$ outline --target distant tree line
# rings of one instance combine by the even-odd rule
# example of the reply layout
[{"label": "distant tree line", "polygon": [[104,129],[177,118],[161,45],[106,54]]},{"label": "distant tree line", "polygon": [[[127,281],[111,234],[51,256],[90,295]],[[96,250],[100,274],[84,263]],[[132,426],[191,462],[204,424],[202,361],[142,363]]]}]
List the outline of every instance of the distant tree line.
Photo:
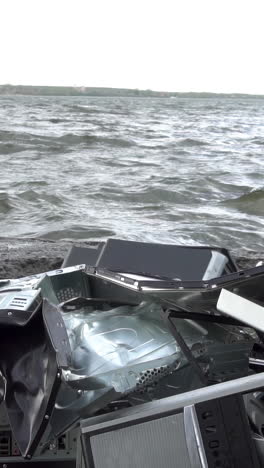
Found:
[{"label": "distant tree line", "polygon": [[261,97],[256,95],[236,94],[226,94],[190,92],[183,93],[175,92],[171,92],[153,91],[149,89],[145,90],[120,88],[98,87],[79,87],[45,86],[14,85],[6,84],[4,85],[0,85],[0,95],[15,95],[50,96],[81,96],[122,97],[157,97],[161,98],[172,97],[179,97],[186,98],[190,97],[195,98],[234,97]]},{"label": "distant tree line", "polygon": [[72,87],[50,86],[38,86],[14,85],[7,84],[3,85],[0,85],[0,95],[28,95],[61,96],[127,96],[136,97],[143,96],[166,97],[173,95],[174,93],[151,91],[153,90],[127,89],[123,88],[91,87]]}]

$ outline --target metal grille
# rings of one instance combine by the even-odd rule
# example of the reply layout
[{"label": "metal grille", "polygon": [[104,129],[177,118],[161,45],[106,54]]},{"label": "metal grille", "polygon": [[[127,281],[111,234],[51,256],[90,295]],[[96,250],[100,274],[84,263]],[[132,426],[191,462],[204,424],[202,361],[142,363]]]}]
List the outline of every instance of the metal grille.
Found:
[{"label": "metal grille", "polygon": [[150,369],[144,372],[140,372],[140,376],[137,383],[136,388],[136,392],[143,393],[148,390],[149,386],[150,387],[156,386],[161,379],[166,376],[170,374],[177,369],[179,365],[179,361],[176,361],[173,366],[169,366],[167,365]]},{"label": "metal grille", "polygon": [[77,297],[81,296],[81,291],[72,287],[68,287],[61,289],[55,293],[59,301],[60,302],[64,302],[75,297]]}]

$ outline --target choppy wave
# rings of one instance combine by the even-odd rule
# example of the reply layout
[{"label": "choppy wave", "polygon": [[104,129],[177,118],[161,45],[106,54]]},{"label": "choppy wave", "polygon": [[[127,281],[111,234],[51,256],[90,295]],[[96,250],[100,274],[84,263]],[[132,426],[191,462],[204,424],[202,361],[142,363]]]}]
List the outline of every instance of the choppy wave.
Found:
[{"label": "choppy wave", "polygon": [[88,144],[93,145],[91,144],[109,145],[115,147],[129,147],[134,145],[133,141],[131,141],[121,138],[115,138],[107,137],[96,135],[88,135],[90,134],[78,135],[71,133],[64,135],[56,140],[69,145]]},{"label": "choppy wave", "polygon": [[262,189],[257,189],[259,190],[254,190],[249,193],[244,194],[234,201],[235,202],[248,204],[246,203],[254,203],[260,201],[262,201],[264,207],[264,190]]},{"label": "choppy wave", "polygon": [[235,249],[242,247],[263,250],[264,203],[263,170],[264,100],[233,98],[213,98],[209,99],[187,98],[167,99],[67,97],[13,97],[1,98],[0,113],[0,210],[1,236],[8,236],[84,240],[105,239],[112,236],[144,241],[196,244],[213,244]]},{"label": "choppy wave", "polygon": [[24,150],[24,147],[17,144],[11,143],[0,143],[0,154],[4,155],[13,154]]},{"label": "choppy wave", "polygon": [[264,137],[256,137],[252,139],[252,143],[258,145],[263,146],[264,144]]},{"label": "choppy wave", "polygon": [[230,206],[235,208],[240,211],[250,214],[255,214],[264,217],[264,189],[257,189],[259,190],[254,190],[248,193],[246,193],[237,198],[229,200],[226,203]]},{"label": "choppy wave", "polygon": [[181,139],[177,142],[176,143],[181,146],[186,147],[195,147],[206,146],[208,143],[205,141],[200,140],[191,138],[183,138],[185,139]]},{"label": "choppy wave", "polygon": [[84,226],[79,225],[77,226],[70,226],[67,228],[63,228],[52,231],[50,230],[42,230],[39,236],[41,239],[62,240],[60,239],[67,240],[87,240],[87,238],[99,239],[113,237],[117,234],[113,230],[102,229],[94,227],[95,228]]},{"label": "choppy wave", "polygon": [[9,213],[13,208],[10,197],[9,198],[8,193],[4,192],[0,192],[0,213],[6,214],[5,215]]},{"label": "choppy wave", "polygon": [[53,124],[64,123],[65,121],[64,119],[54,118],[50,118],[52,119],[48,119],[48,123],[49,122]]},{"label": "choppy wave", "polygon": [[88,106],[76,105],[72,106],[69,106],[69,110],[77,113],[78,114],[82,113],[89,114],[99,114],[101,113],[100,109]]}]

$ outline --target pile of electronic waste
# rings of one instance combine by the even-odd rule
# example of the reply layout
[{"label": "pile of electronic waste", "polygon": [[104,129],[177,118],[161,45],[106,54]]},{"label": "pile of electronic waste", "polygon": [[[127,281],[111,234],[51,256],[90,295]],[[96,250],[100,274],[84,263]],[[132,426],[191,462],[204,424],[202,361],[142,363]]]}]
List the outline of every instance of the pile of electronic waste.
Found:
[{"label": "pile of electronic waste", "polygon": [[72,466],[102,468],[185,467],[264,467],[264,334],[264,266],[240,271],[226,249],[151,244],[110,239],[93,247],[72,247],[61,269],[23,278],[0,280],[0,395],[2,402],[0,409],[0,466],[16,466],[19,462],[36,466]]}]

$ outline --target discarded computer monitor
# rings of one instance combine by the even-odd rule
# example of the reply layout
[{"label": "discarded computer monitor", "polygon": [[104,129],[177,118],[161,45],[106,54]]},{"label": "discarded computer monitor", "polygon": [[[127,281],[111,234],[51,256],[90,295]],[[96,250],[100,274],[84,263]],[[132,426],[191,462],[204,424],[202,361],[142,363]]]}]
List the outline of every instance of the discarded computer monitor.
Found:
[{"label": "discarded computer monitor", "polygon": [[62,263],[61,268],[71,267],[76,265],[83,264],[94,266],[96,265],[98,258],[105,243],[103,241],[99,243],[95,243],[88,246],[87,245],[83,246],[77,246],[73,245],[69,250]]},{"label": "discarded computer monitor", "polygon": [[82,263],[111,271],[142,275],[150,277],[161,277],[169,279],[192,280],[205,280],[221,276],[225,274],[237,271],[237,266],[229,253],[226,249],[213,247],[189,246],[184,246],[130,241],[115,239],[108,239],[105,243],[87,247],[72,247],[68,254],[63,265]]}]

